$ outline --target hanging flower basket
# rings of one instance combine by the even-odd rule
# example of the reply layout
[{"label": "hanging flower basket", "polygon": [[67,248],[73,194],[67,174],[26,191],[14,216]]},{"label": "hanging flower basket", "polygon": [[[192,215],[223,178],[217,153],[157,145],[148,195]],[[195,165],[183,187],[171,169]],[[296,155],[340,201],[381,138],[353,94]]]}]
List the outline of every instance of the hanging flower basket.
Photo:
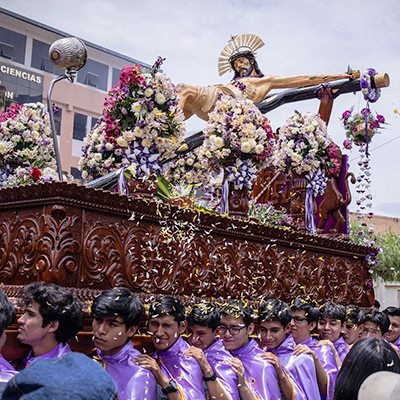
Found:
[{"label": "hanging flower basket", "polygon": [[369,125],[368,123],[367,131],[366,128],[365,123],[357,123],[359,124],[355,125],[350,133],[351,139],[354,143],[355,144],[359,146],[365,144],[366,142],[366,135],[368,135],[368,140],[370,141],[375,134],[376,133],[376,129],[372,128],[370,123]]}]

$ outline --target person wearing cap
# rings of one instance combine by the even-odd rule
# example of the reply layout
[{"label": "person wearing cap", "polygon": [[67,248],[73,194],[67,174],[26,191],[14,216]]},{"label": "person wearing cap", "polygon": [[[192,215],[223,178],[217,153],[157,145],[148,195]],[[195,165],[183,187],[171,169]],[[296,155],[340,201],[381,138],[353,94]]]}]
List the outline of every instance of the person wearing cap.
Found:
[{"label": "person wearing cap", "polygon": [[[254,333],[253,311],[246,301],[246,303],[240,300],[234,301],[232,300],[222,305],[220,309],[221,315],[221,324],[219,328],[220,337],[225,347],[232,355],[240,360],[244,367],[245,378],[252,391],[256,394],[256,399],[270,400],[282,398],[278,381],[278,377],[274,367],[269,361],[261,359],[261,356],[264,352],[255,340],[249,337]],[[283,373],[281,379],[287,381],[285,386],[292,386],[289,376]]]},{"label": "person wearing cap", "polygon": [[112,379],[96,361],[80,353],[74,352],[63,354],[58,358],[37,358],[30,364],[29,368],[24,369],[8,382],[1,398],[3,400],[15,400],[19,399],[28,400],[39,400],[43,399],[60,400],[70,399],[79,400],[117,400],[117,389]]},{"label": "person wearing cap", "polygon": [[167,397],[169,400],[182,399],[205,400],[206,398],[203,383],[203,373],[200,366],[194,357],[184,355],[190,345],[180,337],[186,332],[187,325],[184,305],[176,298],[169,296],[164,296],[150,305],[149,312],[148,328],[156,351],[153,357],[143,354],[138,357],[136,361],[141,367],[149,369],[154,375],[161,389],[161,395],[163,399]]},{"label": "person wearing cap", "polygon": [[150,371],[135,364],[135,360],[141,353],[132,346],[131,338],[136,332],[144,315],[144,308],[140,300],[126,288],[113,288],[105,291],[95,298],[91,309],[93,320],[92,324],[94,344],[97,349],[97,358],[112,378],[117,386],[120,400],[149,400],[157,398],[157,384],[154,376]]},{"label": "person wearing cap", "polygon": [[[6,339],[6,333],[5,331],[8,327],[15,319],[16,313],[14,308],[5,294],[1,289],[0,292],[0,352],[3,347],[5,343]],[[17,373],[15,369],[0,353],[0,383],[6,382],[15,376]]]},{"label": "person wearing cap", "polygon": [[398,373],[386,371],[380,371],[374,373],[365,379],[360,388],[358,395],[358,400],[400,400],[400,374]]},{"label": "person wearing cap", "polygon": [[19,305],[24,310],[23,314],[18,320],[18,333],[17,338],[20,342],[31,346],[31,350],[26,358],[22,360],[21,367],[29,366],[33,361],[39,358],[57,358],[71,351],[67,341],[76,335],[82,327],[82,306],[79,300],[67,289],[54,284],[46,284],[42,282],[29,284],[23,288]]},{"label": "person wearing cap", "polygon": [[390,325],[388,330],[384,337],[387,341],[395,346],[400,350],[400,308],[396,307],[387,307],[384,311],[384,312],[388,317],[390,321]]}]

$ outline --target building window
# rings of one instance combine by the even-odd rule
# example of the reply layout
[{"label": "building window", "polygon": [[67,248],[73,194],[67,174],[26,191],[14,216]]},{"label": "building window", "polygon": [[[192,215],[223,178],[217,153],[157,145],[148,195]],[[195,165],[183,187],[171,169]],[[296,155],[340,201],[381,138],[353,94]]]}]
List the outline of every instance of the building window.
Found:
[{"label": "building window", "polygon": [[24,64],[25,60],[26,36],[16,32],[0,27],[0,56],[19,63]]},{"label": "building window", "polygon": [[86,135],[87,129],[87,124],[88,118],[86,115],[78,113],[75,113],[74,116],[73,140],[74,139],[82,141]]},{"label": "building window", "polygon": [[113,68],[112,73],[112,86],[114,86],[118,83],[121,72],[121,70],[116,68]]},{"label": "building window", "polygon": [[107,90],[108,70],[108,66],[99,62],[92,60],[88,59],[85,65],[82,69],[78,71],[77,82],[85,84],[105,91]]},{"label": "building window", "polygon": [[76,179],[80,179],[82,178],[82,174],[80,170],[78,168],[72,167],[71,168],[71,175]]},{"label": "building window", "polygon": [[32,53],[31,66],[40,70],[45,71],[57,75],[63,74],[63,71],[55,67],[51,62],[49,56],[49,51],[50,45],[35,39],[33,39]]}]

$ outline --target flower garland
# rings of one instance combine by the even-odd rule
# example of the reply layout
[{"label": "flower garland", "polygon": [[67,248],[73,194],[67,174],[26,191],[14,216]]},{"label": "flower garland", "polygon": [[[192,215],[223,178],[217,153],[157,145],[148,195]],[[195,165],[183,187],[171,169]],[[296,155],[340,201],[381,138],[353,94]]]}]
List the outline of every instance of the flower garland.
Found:
[{"label": "flower garland", "polygon": [[372,88],[372,78],[377,75],[377,74],[376,70],[372,68],[368,68],[362,75],[360,79],[360,85],[361,91],[364,96],[364,99],[368,102],[374,103],[375,102],[380,98],[381,94],[381,90],[378,88]]},{"label": "flower garland", "polygon": [[166,75],[157,71],[163,60],[160,56],[153,67],[151,75],[142,72],[139,65],[127,66],[122,69],[118,84],[111,89],[104,103],[104,108],[102,117],[85,139],[82,149],[83,154],[79,162],[79,168],[82,172],[82,179],[97,178],[123,166],[126,178],[146,179],[153,174],[159,175],[161,171],[161,160],[171,158],[175,155],[174,151],[183,139],[185,131],[183,111],[178,107],[177,93],[175,87]]},{"label": "flower garland", "polygon": [[293,228],[293,224],[294,222],[291,216],[287,214],[284,209],[276,209],[272,203],[262,204],[257,203],[251,205],[249,211],[249,216],[257,218],[260,222],[260,223],[272,226],[289,228]]},{"label": "flower garland", "polygon": [[14,104],[5,112],[0,115],[0,187],[4,187],[46,181],[57,180],[57,172],[55,156],[48,112],[42,103],[28,103],[22,105]]}]

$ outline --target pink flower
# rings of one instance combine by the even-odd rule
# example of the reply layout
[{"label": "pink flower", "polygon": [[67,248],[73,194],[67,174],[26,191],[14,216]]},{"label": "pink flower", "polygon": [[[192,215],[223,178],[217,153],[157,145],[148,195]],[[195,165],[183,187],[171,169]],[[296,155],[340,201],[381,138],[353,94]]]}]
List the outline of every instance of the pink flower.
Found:
[{"label": "pink flower", "polygon": [[342,114],[342,118],[346,120],[347,119],[350,117],[351,113],[351,111],[347,110]]},{"label": "pink flower", "polygon": [[383,123],[381,124],[385,123],[385,119],[384,116],[380,115],[376,115],[378,116],[376,117],[380,123]]}]

